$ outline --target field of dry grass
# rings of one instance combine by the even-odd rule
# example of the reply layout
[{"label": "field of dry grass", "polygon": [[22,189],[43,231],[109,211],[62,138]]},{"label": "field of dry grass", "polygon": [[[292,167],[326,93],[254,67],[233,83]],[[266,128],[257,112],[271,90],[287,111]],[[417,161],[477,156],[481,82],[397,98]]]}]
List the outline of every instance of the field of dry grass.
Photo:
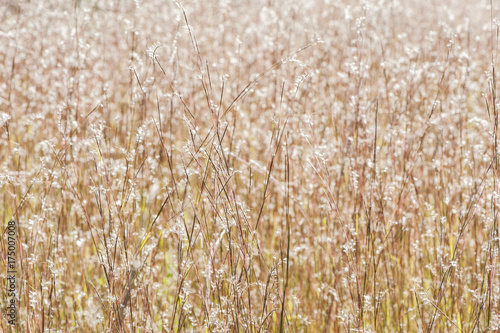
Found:
[{"label": "field of dry grass", "polygon": [[0,210],[5,229],[11,219],[17,222],[17,322],[11,327],[4,314],[7,304],[7,233],[3,231],[0,304],[2,313],[1,332],[483,332],[500,330],[500,212],[499,109],[496,86],[500,4],[495,1],[379,0],[202,1],[118,0],[2,0],[0,6]]}]

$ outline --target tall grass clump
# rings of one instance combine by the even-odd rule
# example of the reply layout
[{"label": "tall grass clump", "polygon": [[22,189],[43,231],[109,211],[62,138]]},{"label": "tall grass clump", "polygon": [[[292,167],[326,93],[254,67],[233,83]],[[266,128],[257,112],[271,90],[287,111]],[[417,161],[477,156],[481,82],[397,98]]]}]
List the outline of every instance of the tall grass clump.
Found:
[{"label": "tall grass clump", "polygon": [[[500,198],[498,69],[499,5],[493,1],[378,0],[360,1],[172,1],[76,0],[0,1],[0,211],[5,227],[10,219],[18,221],[18,321],[13,327],[2,317],[0,332],[491,332],[500,330],[499,221]],[[6,275],[2,269],[1,309],[7,308]],[[6,236],[3,232],[0,254],[6,266]]]}]

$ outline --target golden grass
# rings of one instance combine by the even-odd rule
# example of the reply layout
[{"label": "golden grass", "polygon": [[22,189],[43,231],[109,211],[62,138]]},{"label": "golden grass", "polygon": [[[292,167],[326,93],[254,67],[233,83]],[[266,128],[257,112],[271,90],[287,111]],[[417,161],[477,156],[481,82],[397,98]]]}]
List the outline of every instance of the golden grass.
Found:
[{"label": "golden grass", "polygon": [[[19,321],[12,327],[2,318],[0,330],[4,332],[478,332],[500,330],[499,223],[498,106],[495,69],[498,49],[498,4],[485,1],[248,1],[187,1],[180,5],[172,1],[68,1],[5,1],[0,4],[0,206],[5,227],[11,218],[19,222]],[[3,287],[0,304],[4,310],[7,298]],[[1,246],[4,263],[6,241]]]}]

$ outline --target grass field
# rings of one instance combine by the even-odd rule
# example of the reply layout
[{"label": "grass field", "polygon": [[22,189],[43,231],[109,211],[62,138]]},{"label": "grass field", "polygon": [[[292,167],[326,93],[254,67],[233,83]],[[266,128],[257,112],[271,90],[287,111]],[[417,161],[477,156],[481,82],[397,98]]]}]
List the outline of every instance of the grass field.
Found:
[{"label": "grass field", "polygon": [[[3,222],[0,306],[2,310],[0,332],[500,332],[500,207],[499,112],[497,78],[500,3],[496,1],[379,0],[201,1],[119,0],[0,0],[0,212]],[[7,226],[16,221],[16,324],[7,321],[9,248]]]}]

